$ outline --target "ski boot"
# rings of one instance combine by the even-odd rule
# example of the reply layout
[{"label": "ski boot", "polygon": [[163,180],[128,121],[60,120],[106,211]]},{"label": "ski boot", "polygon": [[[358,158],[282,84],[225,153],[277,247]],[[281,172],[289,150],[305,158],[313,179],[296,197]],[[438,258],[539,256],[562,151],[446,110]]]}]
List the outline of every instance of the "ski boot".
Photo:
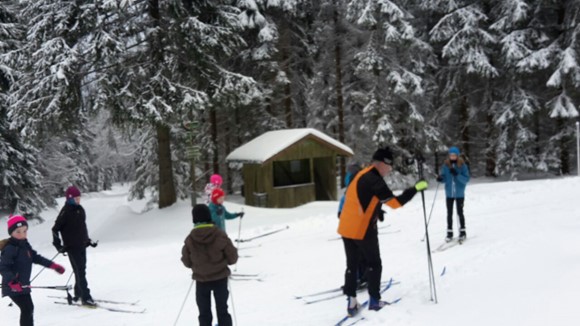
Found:
[{"label": "ski boot", "polygon": [[447,230],[447,235],[445,239],[445,242],[449,242],[453,240],[453,231],[451,230]]},{"label": "ski boot", "polygon": [[466,240],[466,233],[465,229],[461,229],[460,232],[458,240],[460,244]]},{"label": "ski boot", "polygon": [[353,317],[354,316],[358,313],[361,306],[356,299],[356,297],[350,297],[350,295],[347,299],[348,302],[347,307],[347,314],[349,317]]},{"label": "ski boot", "polygon": [[382,301],[378,299],[371,297],[369,303],[369,310],[377,311],[388,305],[389,305],[389,303],[385,301]]},{"label": "ski boot", "polygon": [[97,306],[97,305],[92,298],[86,298],[88,299],[83,299],[81,305],[82,303],[82,306],[90,308],[96,308]]}]

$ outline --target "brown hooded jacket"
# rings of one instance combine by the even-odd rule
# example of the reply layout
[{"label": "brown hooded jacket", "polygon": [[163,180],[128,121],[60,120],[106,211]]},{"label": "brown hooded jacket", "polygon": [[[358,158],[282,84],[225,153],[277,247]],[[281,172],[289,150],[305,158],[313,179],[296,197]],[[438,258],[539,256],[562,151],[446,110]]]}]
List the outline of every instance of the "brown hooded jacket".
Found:
[{"label": "brown hooded jacket", "polygon": [[204,282],[219,280],[228,277],[231,273],[228,265],[236,264],[238,257],[237,250],[225,232],[221,230],[212,224],[202,224],[196,226],[185,239],[185,243],[182,249],[182,255],[181,260],[185,266],[192,269],[192,278],[197,281]]}]

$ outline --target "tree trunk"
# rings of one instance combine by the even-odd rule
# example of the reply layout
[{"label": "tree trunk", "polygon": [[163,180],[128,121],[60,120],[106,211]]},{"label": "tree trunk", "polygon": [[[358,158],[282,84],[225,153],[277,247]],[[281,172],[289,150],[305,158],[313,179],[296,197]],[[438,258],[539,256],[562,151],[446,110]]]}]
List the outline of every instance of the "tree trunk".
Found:
[{"label": "tree trunk", "polygon": [[[565,135],[560,138],[559,144],[560,150],[560,168],[561,174],[565,175],[570,173],[569,151],[567,146],[569,137]],[[566,128],[565,119],[561,118],[557,118],[557,128],[560,132],[564,132]]]},{"label": "tree trunk", "polygon": [[[334,3],[334,13],[333,18],[334,22],[335,42],[335,59],[336,81],[337,110],[338,118],[338,138],[341,143],[345,143],[344,124],[344,103],[342,89],[343,89],[342,80],[341,53],[342,54],[339,31],[339,12],[336,3]],[[340,173],[340,185],[342,189],[345,185],[345,177],[346,173],[345,160],[344,156],[340,156],[340,167],[339,165]]]},{"label": "tree trunk", "polygon": [[[486,150],[486,162],[485,175],[489,177],[495,177],[496,175],[495,171],[496,169],[497,156],[496,149],[497,144],[493,142]],[[494,139],[494,131],[495,127],[492,114],[487,114],[487,139]]]},{"label": "tree trunk", "polygon": [[293,128],[292,109],[292,97],[290,77],[290,60],[288,52],[290,48],[289,33],[287,24],[282,23],[280,37],[280,42],[281,62],[280,66],[281,66],[286,75],[287,81],[283,88],[283,99],[284,115],[286,122],[286,128]]},{"label": "tree trunk", "polygon": [[460,120],[458,125],[461,127],[460,133],[460,137],[461,145],[466,156],[470,157],[470,147],[469,124],[469,107],[467,98],[464,95],[461,102],[461,104],[459,116]]},{"label": "tree trunk", "polygon": [[[233,191],[232,178],[230,177],[231,173],[231,169],[229,168],[227,162],[225,166],[224,177],[223,175],[226,185],[225,189],[226,188],[228,193],[233,193]],[[225,150],[225,155],[228,155],[231,151],[231,140],[230,129],[226,124],[224,136]]]},{"label": "tree trunk", "polygon": [[170,130],[168,126],[158,124],[156,128],[157,129],[158,151],[159,173],[159,208],[162,208],[170,206],[176,202],[176,195],[173,175],[170,142]]},{"label": "tree trunk", "polygon": [[213,164],[213,173],[218,174],[219,174],[218,148],[218,135],[217,120],[217,116],[216,109],[212,107],[210,110],[211,137],[213,148],[212,162]]},{"label": "tree trunk", "polygon": [[[170,129],[168,126],[157,124],[156,127],[158,146],[157,153],[158,153],[159,175],[159,200],[158,204],[159,208],[162,208],[170,206],[176,202],[176,194],[173,176],[170,139]],[[152,42],[151,49],[152,61],[157,64],[161,64],[163,60],[162,45],[160,40],[157,36]],[[151,18],[155,21],[157,25],[160,18],[159,4],[158,0],[149,0],[148,11]]]}]

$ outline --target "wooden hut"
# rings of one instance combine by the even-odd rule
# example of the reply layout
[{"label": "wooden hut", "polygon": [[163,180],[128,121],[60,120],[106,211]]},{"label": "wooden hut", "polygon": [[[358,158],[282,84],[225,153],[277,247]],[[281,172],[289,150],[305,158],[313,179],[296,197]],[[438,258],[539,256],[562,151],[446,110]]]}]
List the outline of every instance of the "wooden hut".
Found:
[{"label": "wooden hut", "polygon": [[337,200],[337,187],[336,164],[338,155],[350,157],[354,154],[349,147],[317,130],[309,128],[279,130],[267,132],[236,149],[227,156],[226,161],[231,162],[239,162],[243,164],[242,171],[244,187],[245,204],[254,206],[287,208],[318,200]]}]

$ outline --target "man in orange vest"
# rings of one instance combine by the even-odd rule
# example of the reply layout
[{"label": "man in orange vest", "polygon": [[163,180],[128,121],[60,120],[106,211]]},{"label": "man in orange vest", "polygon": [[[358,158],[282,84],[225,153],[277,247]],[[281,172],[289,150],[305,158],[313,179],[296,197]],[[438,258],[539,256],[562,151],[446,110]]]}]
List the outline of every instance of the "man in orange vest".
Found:
[{"label": "man in orange vest", "polygon": [[379,310],[389,303],[380,300],[380,287],[382,268],[378,239],[377,220],[383,218],[382,203],[392,208],[400,208],[414,197],[417,192],[427,189],[428,185],[426,181],[422,180],[418,182],[413,186],[403,191],[401,195],[395,196],[389,188],[383,178],[391,172],[393,163],[393,154],[389,147],[379,149],[373,154],[371,165],[358,173],[346,190],[345,201],[340,217],[338,232],[343,238],[347,262],[343,291],[348,297],[347,313],[353,317],[358,311],[361,305],[356,301],[357,267],[360,253],[364,256],[368,267],[367,274],[370,310]]}]

